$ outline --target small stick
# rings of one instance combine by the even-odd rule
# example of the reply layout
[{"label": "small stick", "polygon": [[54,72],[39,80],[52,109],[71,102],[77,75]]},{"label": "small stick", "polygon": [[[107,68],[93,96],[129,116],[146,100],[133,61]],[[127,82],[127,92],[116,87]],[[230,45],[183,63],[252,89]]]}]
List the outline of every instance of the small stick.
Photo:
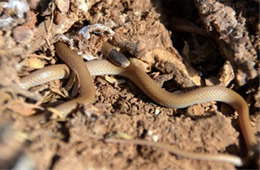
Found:
[{"label": "small stick", "polygon": [[119,139],[109,138],[110,139],[105,139],[105,142],[112,143],[129,144],[138,145],[155,147],[161,149],[165,150],[177,156],[179,156],[191,159],[203,160],[214,161],[225,162],[233,164],[239,167],[243,165],[243,162],[241,158],[237,156],[224,154],[218,154],[200,153],[188,152],[177,148],[173,146],[166,144],[159,143],[145,140],[139,139],[131,139],[127,140],[123,139]]}]

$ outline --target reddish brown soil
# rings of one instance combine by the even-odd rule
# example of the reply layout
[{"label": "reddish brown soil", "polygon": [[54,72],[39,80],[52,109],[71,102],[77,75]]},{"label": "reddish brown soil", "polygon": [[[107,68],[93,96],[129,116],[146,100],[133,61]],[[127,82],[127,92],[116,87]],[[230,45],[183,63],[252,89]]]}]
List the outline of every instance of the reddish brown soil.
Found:
[{"label": "reddish brown soil", "polygon": [[[102,139],[114,137],[136,138],[170,144],[186,151],[209,153],[226,153],[244,157],[246,149],[237,119],[238,115],[225,105],[214,102],[191,106],[186,109],[175,109],[162,107],[151,100],[129,80],[120,77],[104,76],[94,77],[96,89],[96,103],[80,107],[66,119],[54,119],[42,124],[37,121],[32,115],[36,113],[41,114],[42,110],[67,100],[71,90],[67,93],[61,89],[67,80],[57,80],[31,89],[27,91],[20,89],[17,84],[21,77],[28,75],[32,71],[54,63],[62,63],[55,54],[53,43],[57,40],[57,34],[64,34],[75,41],[75,48],[99,58],[103,57],[100,51],[102,43],[110,38],[107,33],[91,33],[90,39],[86,41],[76,34],[79,29],[86,25],[100,23],[112,29],[115,33],[111,43],[118,47],[126,56],[136,57],[152,68],[148,74],[159,84],[168,91],[181,90],[187,90],[196,86],[213,85],[222,85],[232,88],[242,95],[249,104],[251,123],[255,134],[260,134],[259,97],[259,62],[256,57],[259,47],[259,25],[257,21],[258,13],[254,2],[232,1],[206,1],[230,15],[226,16],[211,14],[211,18],[215,19],[212,23],[207,15],[202,15],[205,10],[203,4],[199,0],[191,1],[182,1],[170,0],[162,2],[158,0],[114,0],[103,1],[97,0],[84,1],[78,0],[59,0],[48,3],[36,0],[29,0],[30,8],[23,17],[18,18],[13,10],[0,7],[0,20],[9,16],[13,17],[12,23],[0,29],[0,78],[0,117],[0,169],[8,169],[15,166],[40,169],[220,169],[237,169],[234,165],[227,163],[186,159],[156,148],[132,145],[105,143]],[[227,24],[237,22],[239,26],[235,35],[228,33],[225,29]],[[192,30],[186,29],[181,24],[188,25],[193,22]],[[229,17],[235,19],[227,23],[225,19]],[[240,34],[244,36],[237,39],[231,38]],[[43,99],[37,100],[37,96],[43,96]],[[236,50],[235,46],[239,46],[240,50]],[[199,28],[199,33],[194,31]]]}]

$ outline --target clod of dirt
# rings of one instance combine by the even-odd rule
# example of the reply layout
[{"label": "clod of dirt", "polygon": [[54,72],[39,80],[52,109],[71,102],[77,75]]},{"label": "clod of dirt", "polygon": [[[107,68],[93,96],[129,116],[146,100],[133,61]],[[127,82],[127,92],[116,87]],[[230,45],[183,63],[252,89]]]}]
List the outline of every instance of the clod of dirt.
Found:
[{"label": "clod of dirt", "polygon": [[222,53],[230,62],[234,68],[236,75],[236,79],[240,86],[244,85],[250,80],[254,79],[257,75],[255,67],[256,63],[258,63],[257,58],[257,54],[249,38],[248,33],[245,26],[246,20],[243,16],[236,14],[236,11],[231,7],[236,5],[229,1],[225,1],[221,2],[208,0],[205,1],[195,0],[195,3],[198,8],[199,13],[202,20],[208,31],[213,33],[217,37],[215,37],[219,43],[219,48]]},{"label": "clod of dirt", "polygon": [[19,43],[24,44],[29,43],[32,39],[34,35],[33,31],[29,28],[26,26],[19,26],[15,28],[14,27],[13,33],[14,39]]},{"label": "clod of dirt", "polygon": [[64,13],[68,12],[70,5],[70,4],[69,0],[57,0],[56,3],[57,6],[59,10],[63,13]]}]

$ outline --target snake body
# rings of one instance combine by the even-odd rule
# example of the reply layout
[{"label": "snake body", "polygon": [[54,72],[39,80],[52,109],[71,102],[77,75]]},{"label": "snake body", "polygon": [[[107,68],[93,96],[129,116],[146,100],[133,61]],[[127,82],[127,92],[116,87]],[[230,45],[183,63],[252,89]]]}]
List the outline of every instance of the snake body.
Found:
[{"label": "snake body", "polygon": [[240,126],[248,149],[256,145],[256,139],[252,130],[250,123],[248,106],[244,99],[237,93],[227,88],[218,86],[203,87],[183,93],[170,93],[160,87],[139,67],[135,63],[131,61],[129,66],[125,68],[116,66],[105,60],[97,60],[84,63],[82,59],[64,43],[60,42],[55,44],[56,52],[60,57],[69,67],[61,64],[47,67],[37,71],[26,77],[21,79],[20,86],[26,89],[36,85],[42,84],[51,80],[65,78],[69,76],[70,69],[76,73],[80,86],[80,95],[76,99],[63,103],[55,108],[65,116],[75,108],[78,103],[90,103],[94,102],[95,96],[95,90],[93,81],[90,75],[103,75],[107,74],[114,75],[119,75],[127,78],[134,82],[144,93],[157,103],[163,106],[174,108],[183,108],[192,105],[212,101],[217,101],[226,103],[233,107],[238,113]]}]

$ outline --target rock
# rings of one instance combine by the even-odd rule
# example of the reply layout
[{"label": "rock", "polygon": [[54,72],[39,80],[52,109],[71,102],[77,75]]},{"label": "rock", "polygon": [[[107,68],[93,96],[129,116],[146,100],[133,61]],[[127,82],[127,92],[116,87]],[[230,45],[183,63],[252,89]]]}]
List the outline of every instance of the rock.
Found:
[{"label": "rock", "polygon": [[25,44],[30,42],[34,35],[33,31],[28,27],[26,26],[19,26],[15,28],[14,28],[13,32],[13,36],[14,38],[18,43]]}]

